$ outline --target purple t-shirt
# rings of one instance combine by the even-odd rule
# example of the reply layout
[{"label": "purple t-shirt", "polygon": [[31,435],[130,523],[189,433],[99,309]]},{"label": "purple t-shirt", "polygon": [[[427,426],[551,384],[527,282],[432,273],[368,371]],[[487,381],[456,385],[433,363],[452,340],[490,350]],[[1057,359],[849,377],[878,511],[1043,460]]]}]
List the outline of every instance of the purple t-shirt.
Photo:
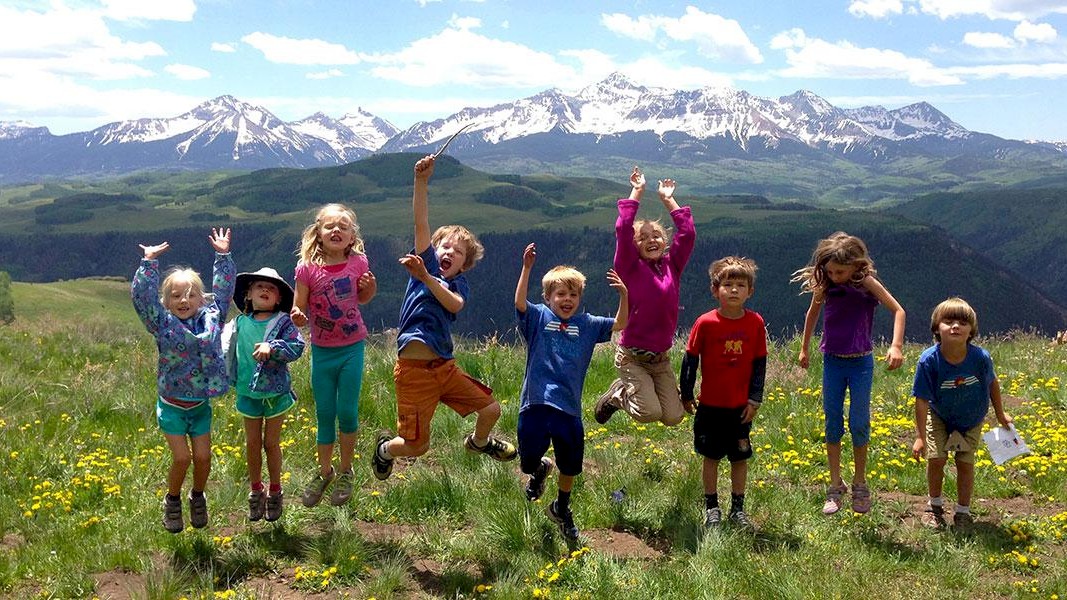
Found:
[{"label": "purple t-shirt", "polygon": [[357,283],[360,277],[370,269],[367,257],[361,254],[351,254],[345,263],[326,266],[300,262],[295,269],[296,281],[308,286],[308,315],[311,333],[311,344],[322,347],[339,347],[357,343],[368,335],[359,307]]},{"label": "purple t-shirt", "polygon": [[880,301],[863,286],[846,285],[830,285],[823,294],[824,308],[823,314],[824,320],[822,341],[820,347],[823,353],[834,355],[851,355],[871,352],[873,348],[872,333],[874,312]]}]

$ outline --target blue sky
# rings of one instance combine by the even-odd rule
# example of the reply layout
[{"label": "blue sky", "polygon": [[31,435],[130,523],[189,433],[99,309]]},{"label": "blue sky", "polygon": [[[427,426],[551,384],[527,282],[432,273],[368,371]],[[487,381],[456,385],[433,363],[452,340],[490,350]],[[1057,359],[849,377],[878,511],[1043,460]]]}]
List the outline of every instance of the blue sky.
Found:
[{"label": "blue sky", "polygon": [[618,70],[639,84],[682,89],[729,85],[764,97],[779,97],[805,88],[844,108],[874,104],[894,108],[925,99],[965,127],[1014,139],[1067,140],[1067,0],[775,0],[716,2],[549,0],[55,0],[50,2],[3,0],[0,4],[0,119],[47,126],[56,134],[87,130],[121,119],[175,116],[222,93],[265,107],[284,120],[296,120],[320,111],[337,118],[360,107],[404,129],[418,121],[444,117],[468,106],[486,106],[527,96],[554,87],[571,93]]}]

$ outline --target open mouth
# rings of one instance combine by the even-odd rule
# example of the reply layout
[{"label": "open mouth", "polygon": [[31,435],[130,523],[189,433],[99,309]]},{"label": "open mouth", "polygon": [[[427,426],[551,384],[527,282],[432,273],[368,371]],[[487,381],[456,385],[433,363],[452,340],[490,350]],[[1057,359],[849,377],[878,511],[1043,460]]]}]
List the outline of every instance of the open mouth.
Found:
[{"label": "open mouth", "polygon": [[452,265],[452,260],[449,258],[442,258],[440,261],[440,265],[443,271],[448,271]]}]

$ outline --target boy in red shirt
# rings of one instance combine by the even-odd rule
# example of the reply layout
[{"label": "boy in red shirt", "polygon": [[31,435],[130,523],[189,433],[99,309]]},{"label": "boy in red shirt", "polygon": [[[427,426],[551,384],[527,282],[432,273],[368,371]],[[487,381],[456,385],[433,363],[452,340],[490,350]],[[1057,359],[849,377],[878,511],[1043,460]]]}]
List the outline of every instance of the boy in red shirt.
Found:
[{"label": "boy in red shirt", "polygon": [[751,424],[761,406],[766,369],[767,344],[764,320],[759,314],[743,307],[754,291],[756,264],[750,259],[728,256],[712,263],[709,269],[712,293],[720,306],[698,317],[691,330],[681,370],[681,398],[688,408],[694,403],[694,386],[699,366],[701,383],[699,401],[694,422],[694,450],[703,457],[703,481],[705,493],[705,528],[719,527],[723,521],[717,494],[718,469],[721,458],[727,457],[731,465],[731,503],[729,520],[745,530],[753,531],[755,527],[744,510],[744,495],[747,478],[747,461],[753,454],[750,438]]}]

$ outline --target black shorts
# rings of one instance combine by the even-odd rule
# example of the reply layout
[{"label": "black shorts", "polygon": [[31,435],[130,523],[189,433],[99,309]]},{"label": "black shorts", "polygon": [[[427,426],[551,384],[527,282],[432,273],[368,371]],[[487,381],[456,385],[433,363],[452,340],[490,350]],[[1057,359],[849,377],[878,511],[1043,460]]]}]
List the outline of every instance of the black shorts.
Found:
[{"label": "black shorts", "polygon": [[724,408],[698,405],[694,421],[694,448],[697,453],[712,460],[720,460],[726,456],[731,463],[746,460],[754,456],[750,439],[751,422],[741,423],[744,408]]}]

